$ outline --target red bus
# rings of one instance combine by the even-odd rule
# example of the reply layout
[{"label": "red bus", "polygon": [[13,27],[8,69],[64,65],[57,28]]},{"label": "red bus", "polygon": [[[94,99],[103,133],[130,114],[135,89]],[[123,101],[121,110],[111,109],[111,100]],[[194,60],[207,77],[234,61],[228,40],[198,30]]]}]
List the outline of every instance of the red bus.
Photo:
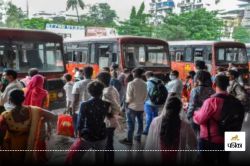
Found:
[{"label": "red bus", "polygon": [[64,102],[65,97],[63,89],[63,82],[60,78],[65,71],[65,64],[63,58],[63,38],[56,34],[49,32],[43,31],[31,30],[0,28],[0,73],[2,73],[5,69],[10,68],[15,69],[19,73],[18,75],[19,79],[24,78],[30,68],[38,68],[40,73],[46,77],[45,86],[49,92],[50,98],[50,108],[64,107]]},{"label": "red bus", "polygon": [[171,65],[172,69],[180,71],[180,78],[185,79],[189,71],[194,70],[194,62],[197,60],[201,60],[205,61],[209,72],[215,76],[217,67],[221,67],[226,70],[228,68],[228,64],[231,63],[235,65],[243,76],[244,82],[248,83],[249,74],[248,73],[248,68],[247,53],[245,44],[237,42],[212,41],[211,41],[177,41],[173,42],[169,42],[170,51],[171,59]]},{"label": "red bus", "polygon": [[169,73],[170,69],[170,60],[168,47],[168,43],[165,41],[157,39],[140,37],[128,36],[118,36],[116,37],[89,37],[82,40],[73,41],[69,41],[64,43],[67,63],[66,67],[68,72],[72,74],[75,67],[81,68],[86,65],[91,65],[94,67],[95,75],[104,67],[109,67],[112,63],[119,64],[120,69],[132,69],[136,67],[142,67],[146,70],[154,71],[157,76],[164,80],[166,79],[166,73]]}]

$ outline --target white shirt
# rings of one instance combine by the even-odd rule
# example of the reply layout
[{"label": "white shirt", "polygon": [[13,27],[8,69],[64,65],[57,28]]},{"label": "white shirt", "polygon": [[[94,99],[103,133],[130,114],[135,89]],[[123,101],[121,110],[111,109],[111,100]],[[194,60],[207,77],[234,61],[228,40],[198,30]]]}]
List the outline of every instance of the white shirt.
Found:
[{"label": "white shirt", "polygon": [[144,103],[147,97],[147,86],[145,82],[141,79],[135,78],[134,80],[128,83],[126,97],[126,102],[129,103],[128,108],[129,108],[135,111],[144,111]]},{"label": "white shirt", "polygon": [[73,87],[73,83],[72,82],[68,82],[64,85],[64,89],[66,94],[66,99],[67,101],[71,101],[72,103],[73,99],[72,91]]},{"label": "white shirt", "polygon": [[181,80],[179,79],[175,79],[167,83],[166,87],[169,93],[175,93],[180,97],[181,97],[183,88],[183,84]]},{"label": "white shirt", "polygon": [[0,91],[0,104],[2,107],[3,105],[6,111],[10,111],[16,107],[9,102],[9,98],[11,91],[15,90],[16,89],[20,89],[21,91],[22,87],[22,86],[20,82],[16,80],[8,84],[6,88],[2,94]]},{"label": "white shirt", "polygon": [[79,94],[79,102],[77,106],[76,107],[76,113],[80,112],[79,111],[80,106],[81,102],[86,101],[91,98],[91,96],[88,92],[87,87],[87,85],[91,82],[93,81],[90,79],[85,79],[80,81],[79,81],[75,83],[73,87],[72,92],[73,96],[75,94]]}]

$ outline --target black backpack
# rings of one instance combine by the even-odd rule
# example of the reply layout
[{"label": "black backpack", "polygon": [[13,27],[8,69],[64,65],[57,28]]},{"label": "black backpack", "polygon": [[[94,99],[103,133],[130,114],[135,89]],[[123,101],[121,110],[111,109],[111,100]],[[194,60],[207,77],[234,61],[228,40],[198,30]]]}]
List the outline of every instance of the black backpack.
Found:
[{"label": "black backpack", "polygon": [[224,132],[229,131],[239,131],[241,130],[244,117],[244,112],[245,114],[244,108],[240,101],[233,96],[231,95],[218,94],[214,97],[218,97],[224,99],[224,102],[222,107],[220,119],[219,118],[218,124],[219,134],[222,136],[224,136]]},{"label": "black backpack", "polygon": [[150,99],[151,102],[156,105],[163,105],[165,102],[167,98],[168,94],[168,92],[166,88],[162,82],[163,81],[159,80],[156,82],[152,80],[149,81],[154,84],[153,91],[152,89],[151,93],[148,93],[148,95]]}]

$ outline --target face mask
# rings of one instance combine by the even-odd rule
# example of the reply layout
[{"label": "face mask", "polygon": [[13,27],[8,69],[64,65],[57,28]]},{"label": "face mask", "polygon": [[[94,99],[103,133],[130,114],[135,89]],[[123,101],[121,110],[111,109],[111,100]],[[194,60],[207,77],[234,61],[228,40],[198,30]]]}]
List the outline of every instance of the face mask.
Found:
[{"label": "face mask", "polygon": [[232,79],[231,81],[230,79],[229,84],[232,85],[234,81]]},{"label": "face mask", "polygon": [[7,79],[3,78],[2,77],[1,81],[3,85],[8,85],[8,83],[9,83]]},{"label": "face mask", "polygon": [[176,76],[172,75],[169,76],[170,80],[172,80],[176,79]]}]

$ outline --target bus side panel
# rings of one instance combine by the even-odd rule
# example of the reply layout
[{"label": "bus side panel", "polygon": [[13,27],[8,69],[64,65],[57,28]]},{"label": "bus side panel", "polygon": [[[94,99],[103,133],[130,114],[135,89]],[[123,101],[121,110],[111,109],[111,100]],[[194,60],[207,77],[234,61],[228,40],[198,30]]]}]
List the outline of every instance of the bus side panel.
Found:
[{"label": "bus side panel", "polygon": [[172,62],[171,64],[172,70],[176,70],[179,71],[179,75],[180,79],[185,80],[187,76],[189,71],[194,70],[194,65],[193,63],[183,62]]}]

